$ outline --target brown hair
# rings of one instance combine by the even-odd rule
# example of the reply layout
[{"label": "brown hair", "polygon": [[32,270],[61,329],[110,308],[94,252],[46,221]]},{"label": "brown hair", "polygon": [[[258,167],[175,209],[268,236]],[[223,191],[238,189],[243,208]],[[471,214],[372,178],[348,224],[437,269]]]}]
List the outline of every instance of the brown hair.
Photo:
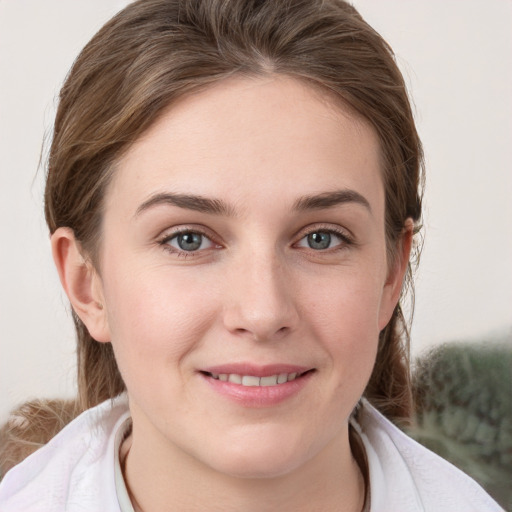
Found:
[{"label": "brown hair", "polygon": [[[45,199],[45,214],[51,233],[63,225],[72,228],[85,253],[97,264],[97,248],[101,238],[102,207],[106,189],[120,157],[140,135],[152,125],[165,108],[178,98],[236,74],[250,76],[281,74],[297,78],[335,94],[373,125],[381,143],[386,206],[386,233],[391,262],[407,218],[412,218],[417,227],[421,214],[422,152],[404,82],[389,46],[362,18],[354,8],[342,0],[138,0],[122,10],[99,31],[79,55],[61,91],[50,154]],[[381,332],[377,361],[365,394],[385,415],[396,421],[409,416],[411,405],[407,323],[398,304],[389,325]],[[110,344],[96,342],[75,314],[74,318],[78,339],[78,389],[80,409],[86,409],[121,393],[125,389]],[[407,279],[410,284],[410,266]]]}]

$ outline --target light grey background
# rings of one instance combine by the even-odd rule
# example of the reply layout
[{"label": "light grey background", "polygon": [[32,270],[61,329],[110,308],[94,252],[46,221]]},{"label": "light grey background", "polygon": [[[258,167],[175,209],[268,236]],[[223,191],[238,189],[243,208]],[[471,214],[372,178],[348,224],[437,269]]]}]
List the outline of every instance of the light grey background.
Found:
[{"label": "light grey background", "polygon": [[[354,5],[394,48],[414,99],[417,121],[427,157],[426,236],[421,266],[417,276],[417,297],[412,349],[415,355],[438,342],[459,339],[478,339],[510,333],[512,322],[512,27],[512,0],[467,1],[450,0],[356,0]],[[57,94],[64,77],[80,49],[110,16],[127,3],[121,0],[0,0],[0,422],[14,404],[32,397],[70,396],[74,391],[74,336],[66,300],[61,291],[51,258],[48,237],[42,214],[43,170],[37,171],[43,137],[51,132]]]}]

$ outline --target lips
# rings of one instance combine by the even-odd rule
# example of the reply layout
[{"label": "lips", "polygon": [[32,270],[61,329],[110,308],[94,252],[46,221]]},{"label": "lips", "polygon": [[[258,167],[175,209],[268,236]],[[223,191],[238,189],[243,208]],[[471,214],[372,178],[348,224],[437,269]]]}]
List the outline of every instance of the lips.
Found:
[{"label": "lips", "polygon": [[238,404],[247,407],[268,407],[276,405],[298,394],[305,386],[315,372],[314,368],[292,365],[278,365],[256,366],[249,364],[232,364],[206,368],[199,372],[213,390],[223,396],[234,401]]},{"label": "lips", "polygon": [[212,378],[217,380],[250,387],[265,386],[271,386],[280,385],[294,380],[303,374],[296,372],[292,372],[290,373],[282,373],[261,377],[253,375],[242,375],[234,373],[229,374],[225,373],[218,374],[213,372],[209,374]]}]

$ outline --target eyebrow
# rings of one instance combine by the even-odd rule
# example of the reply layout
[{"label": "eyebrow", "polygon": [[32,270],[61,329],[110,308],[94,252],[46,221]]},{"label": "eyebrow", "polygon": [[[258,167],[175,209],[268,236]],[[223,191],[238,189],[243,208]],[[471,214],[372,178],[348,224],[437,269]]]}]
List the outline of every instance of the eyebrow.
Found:
[{"label": "eyebrow", "polygon": [[[153,207],[166,204],[203,213],[233,217],[238,214],[233,207],[222,200],[213,198],[209,198],[198,195],[165,193],[158,193],[153,195],[139,206],[134,216],[138,216],[145,211]],[[325,209],[344,204],[351,203],[359,204],[363,206],[371,212],[371,207],[367,199],[359,193],[350,189],[345,189],[336,191],[301,197],[294,204],[293,209],[297,211],[301,211]]]},{"label": "eyebrow", "polygon": [[236,213],[232,207],[220,199],[212,199],[196,195],[164,193],[158,193],[153,195],[139,206],[136,212],[135,216],[139,215],[143,212],[153,207],[165,204],[209,214],[231,216],[235,216]]},{"label": "eyebrow", "polygon": [[322,193],[315,195],[305,196],[297,200],[294,205],[294,209],[300,211],[322,209],[330,208],[336,206],[349,203],[355,203],[364,206],[371,214],[372,210],[369,201],[359,193],[354,190],[348,189],[344,189],[331,192]]}]

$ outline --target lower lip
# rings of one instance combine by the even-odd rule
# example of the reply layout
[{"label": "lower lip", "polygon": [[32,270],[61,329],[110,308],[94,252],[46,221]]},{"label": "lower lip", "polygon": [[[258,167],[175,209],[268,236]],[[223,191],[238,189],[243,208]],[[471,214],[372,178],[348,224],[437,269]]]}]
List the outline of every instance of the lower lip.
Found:
[{"label": "lower lip", "polygon": [[275,406],[291,398],[299,393],[306,385],[314,372],[308,372],[303,375],[289,382],[272,386],[246,386],[218,380],[208,375],[202,374],[200,375],[209,385],[214,391],[244,407],[261,408]]}]

